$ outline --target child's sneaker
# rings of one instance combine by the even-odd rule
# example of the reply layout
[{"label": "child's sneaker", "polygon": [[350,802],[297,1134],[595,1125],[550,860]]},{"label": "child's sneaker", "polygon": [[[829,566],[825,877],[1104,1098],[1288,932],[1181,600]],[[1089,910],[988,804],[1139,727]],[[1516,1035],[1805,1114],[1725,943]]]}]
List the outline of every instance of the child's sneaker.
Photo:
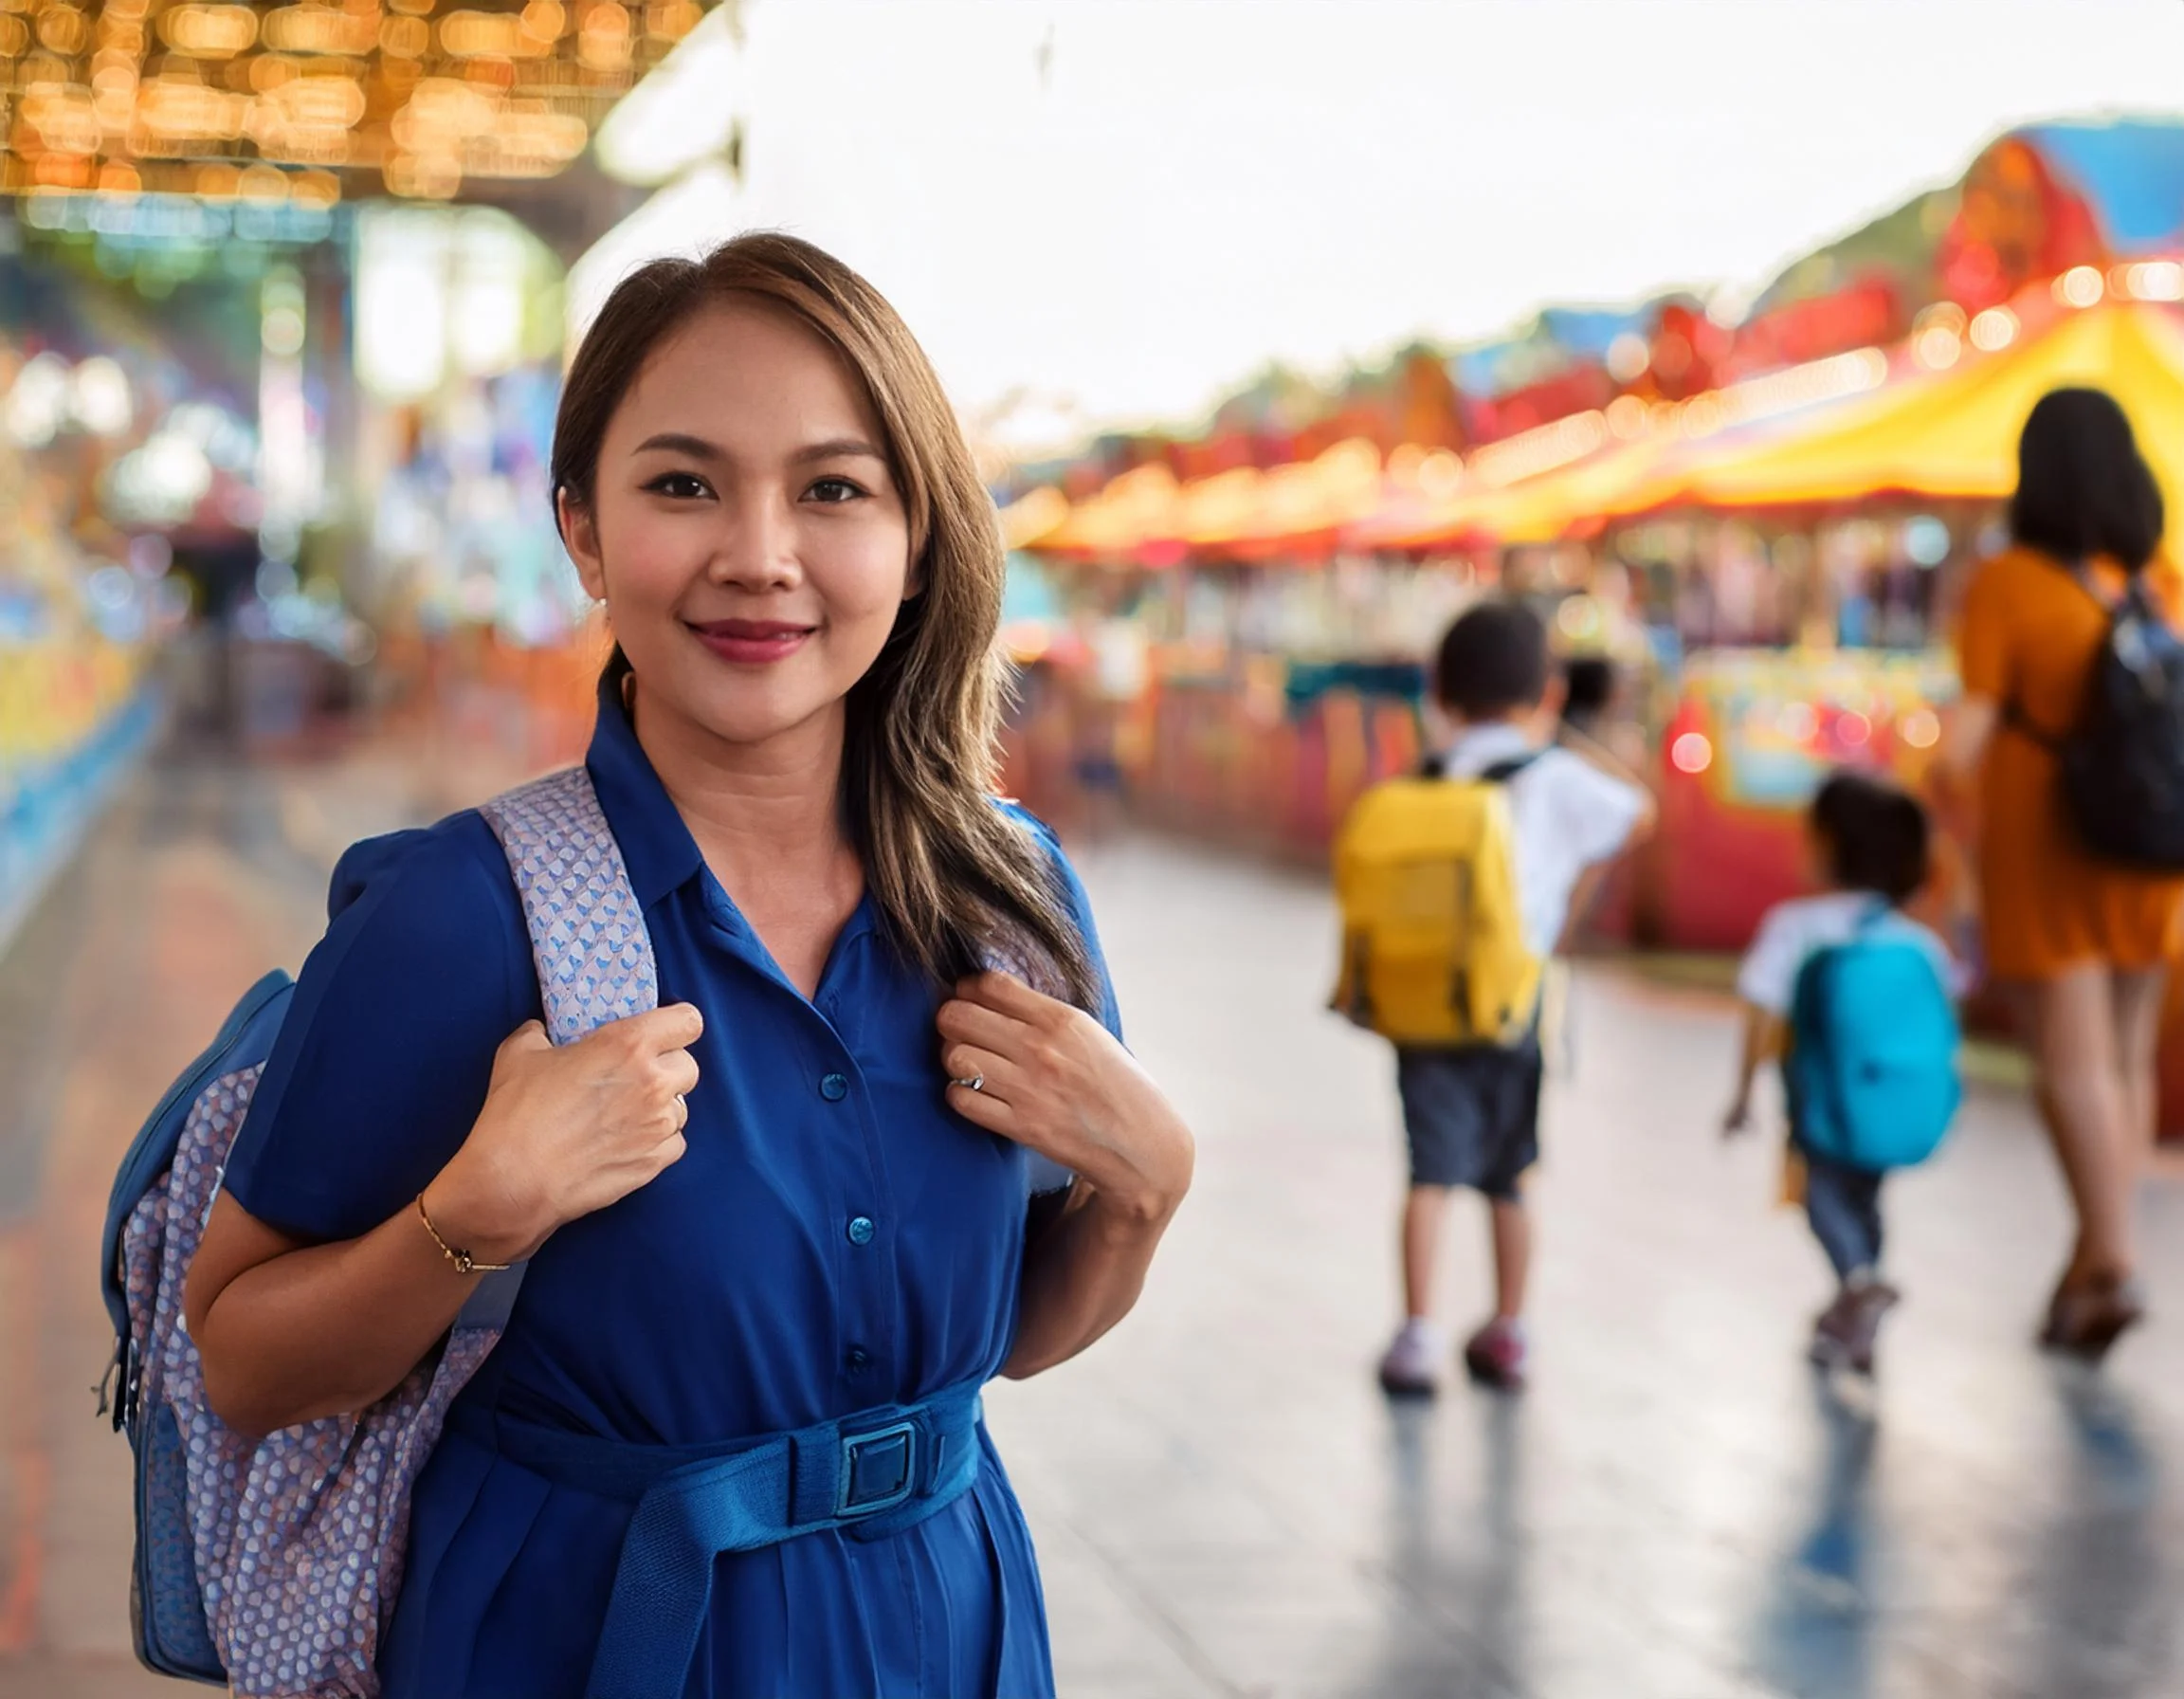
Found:
[{"label": "child's sneaker", "polygon": [[1872,1374],[1878,1328],[1884,1314],[1900,1301],[1900,1292],[1883,1281],[1870,1277],[1847,1283],[1831,1305],[1815,1321],[1810,1353],[1812,1362],[1827,1369],[1847,1368],[1863,1375]]},{"label": "child's sneaker", "polygon": [[1379,1363],[1378,1376],[1381,1386],[1389,1394],[1400,1397],[1429,1397],[1438,1392],[1445,1342],[1438,1329],[1424,1320],[1413,1318],[1404,1323]]},{"label": "child's sneaker", "polygon": [[1462,1356],[1467,1372],[1475,1381],[1502,1390],[1517,1391],[1524,1385],[1528,1347],[1521,1323],[1498,1317],[1482,1327],[1466,1343]]}]

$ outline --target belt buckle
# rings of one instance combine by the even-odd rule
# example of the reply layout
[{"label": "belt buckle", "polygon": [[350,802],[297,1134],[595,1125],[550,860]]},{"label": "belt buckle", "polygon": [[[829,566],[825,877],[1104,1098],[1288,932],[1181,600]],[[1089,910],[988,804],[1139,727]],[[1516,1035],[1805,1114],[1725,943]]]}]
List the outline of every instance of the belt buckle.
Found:
[{"label": "belt buckle", "polygon": [[837,1515],[846,1518],[869,1516],[892,1508],[909,1499],[915,1492],[918,1428],[916,1422],[906,1420],[873,1431],[843,1437]]}]

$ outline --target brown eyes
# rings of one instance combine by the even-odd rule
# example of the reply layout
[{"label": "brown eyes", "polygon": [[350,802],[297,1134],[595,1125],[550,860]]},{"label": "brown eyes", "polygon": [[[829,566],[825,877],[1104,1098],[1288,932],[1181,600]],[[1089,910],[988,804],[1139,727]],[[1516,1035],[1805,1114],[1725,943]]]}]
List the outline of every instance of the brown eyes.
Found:
[{"label": "brown eyes", "polygon": [[[686,472],[670,472],[650,480],[643,486],[646,491],[677,502],[704,500],[714,493],[704,480]],[[839,477],[827,477],[815,481],[807,490],[805,499],[820,505],[840,505],[866,498],[870,493],[853,481]]]}]

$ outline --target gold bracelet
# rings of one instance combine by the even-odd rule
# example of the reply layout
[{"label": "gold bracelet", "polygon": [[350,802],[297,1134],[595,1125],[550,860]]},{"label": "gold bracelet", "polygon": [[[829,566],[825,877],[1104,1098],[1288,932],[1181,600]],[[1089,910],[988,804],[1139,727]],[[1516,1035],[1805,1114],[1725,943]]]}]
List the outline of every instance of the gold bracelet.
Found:
[{"label": "gold bracelet", "polygon": [[478,1262],[468,1251],[449,1246],[433,1223],[425,1207],[424,1195],[421,1191],[416,1199],[417,1213],[426,1229],[446,1258],[453,1265],[459,1273],[466,1276],[473,1273],[506,1271],[514,1265],[494,1265]]}]

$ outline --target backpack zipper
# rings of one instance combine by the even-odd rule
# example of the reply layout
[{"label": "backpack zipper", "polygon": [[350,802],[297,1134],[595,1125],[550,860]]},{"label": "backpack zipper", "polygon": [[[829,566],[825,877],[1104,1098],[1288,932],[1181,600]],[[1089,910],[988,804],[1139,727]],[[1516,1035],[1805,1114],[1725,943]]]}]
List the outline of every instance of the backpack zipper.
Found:
[{"label": "backpack zipper", "polygon": [[[164,1121],[180,1102],[195,1099],[242,1030],[285,987],[285,983],[267,984],[276,977],[268,974],[238,1006],[197,1061],[170,1087],[143,1125],[148,1129]],[[114,1360],[95,1392],[100,1399],[96,1415],[108,1415],[108,1387],[119,1378],[112,1412],[116,1431],[135,1422],[141,1387],[140,1364],[136,1360],[133,1336],[118,1336]],[[121,1237],[126,1232],[126,1217],[116,1244],[114,1277],[125,1293],[127,1285],[127,1271]]]}]

